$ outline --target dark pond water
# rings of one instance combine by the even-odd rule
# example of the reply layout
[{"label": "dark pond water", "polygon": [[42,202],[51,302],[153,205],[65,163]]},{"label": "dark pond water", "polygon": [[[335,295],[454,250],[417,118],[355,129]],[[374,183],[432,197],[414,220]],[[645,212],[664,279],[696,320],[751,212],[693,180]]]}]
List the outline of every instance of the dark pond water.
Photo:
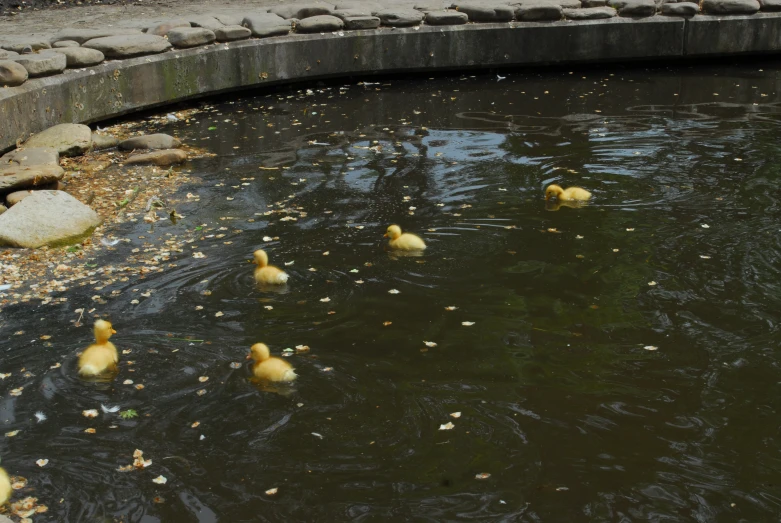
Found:
[{"label": "dark pond water", "polygon": [[[770,63],[736,67],[519,73],[386,81],[376,85],[338,85],[212,102],[189,123],[175,122],[161,128],[217,155],[189,165],[199,179],[181,188],[178,223],[128,223],[115,233],[131,240],[94,261],[115,264],[135,248],[158,247],[171,235],[203,234],[171,259],[178,265],[159,275],[104,287],[100,295],[123,291],[102,305],[91,302],[92,285],[67,292],[67,304],[4,309],[0,332],[4,380],[0,409],[5,431],[22,431],[1,441],[2,464],[28,479],[35,495],[51,509],[35,521],[231,522],[244,521],[772,521],[781,515],[779,316],[781,309],[781,177],[781,68]],[[75,354],[91,340],[90,326],[73,327],[74,309],[82,305],[114,321],[123,362],[118,378],[108,386],[84,383],[75,376]],[[291,389],[252,384],[243,356],[259,340],[277,353],[304,344],[312,351],[289,358],[301,377]],[[263,292],[253,286],[251,252],[261,247],[292,276],[285,292]],[[382,235],[391,222],[424,236],[430,247],[422,257],[396,257],[385,250]],[[596,197],[586,208],[546,209],[542,189],[551,182],[588,187]],[[103,405],[137,410],[139,417],[128,421],[107,413],[88,420],[80,412]],[[148,469],[120,473],[136,448],[154,461]],[[46,413],[48,421],[36,424],[34,412]],[[37,338],[52,334],[48,347]]]}]

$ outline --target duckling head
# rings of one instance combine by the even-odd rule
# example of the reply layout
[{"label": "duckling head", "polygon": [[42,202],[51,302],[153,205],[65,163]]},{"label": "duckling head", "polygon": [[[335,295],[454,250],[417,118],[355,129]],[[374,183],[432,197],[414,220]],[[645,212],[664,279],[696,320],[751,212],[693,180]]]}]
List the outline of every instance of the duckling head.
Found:
[{"label": "duckling head", "polygon": [[247,359],[251,359],[257,362],[261,362],[269,359],[270,355],[269,349],[266,344],[260,343],[255,343],[251,348],[250,353],[247,357]]},{"label": "duckling head", "polygon": [[390,240],[395,240],[401,236],[402,232],[400,227],[396,225],[392,225],[387,228],[387,233],[383,236],[392,239]]},{"label": "duckling head", "polygon": [[97,344],[102,344],[107,343],[112,334],[116,334],[116,332],[113,328],[111,322],[104,320],[97,320],[94,325],[94,333]]},{"label": "duckling head", "polygon": [[253,263],[259,266],[259,267],[263,267],[267,266],[268,262],[268,257],[265,251],[261,249],[254,251],[254,258]]},{"label": "duckling head", "polygon": [[557,198],[563,193],[563,189],[559,186],[555,184],[547,186],[545,193],[545,200],[547,201],[553,198]]}]

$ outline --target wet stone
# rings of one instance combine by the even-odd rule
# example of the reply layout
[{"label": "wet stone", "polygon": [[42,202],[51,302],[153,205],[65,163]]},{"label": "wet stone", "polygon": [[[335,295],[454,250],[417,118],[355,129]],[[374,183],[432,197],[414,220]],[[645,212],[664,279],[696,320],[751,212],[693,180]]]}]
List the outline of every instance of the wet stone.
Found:
[{"label": "wet stone", "polygon": [[760,6],[761,11],[769,12],[776,11],[781,11],[781,0],[759,0]]},{"label": "wet stone", "polygon": [[0,60],[11,60],[21,55],[20,54],[13,51],[9,51],[1,49],[0,50]]},{"label": "wet stone", "polygon": [[[413,9],[421,11],[425,13],[446,11],[449,6],[450,6],[451,2],[446,2],[442,0],[422,0],[413,5]],[[440,25],[458,25],[457,23],[455,24],[437,24]]]},{"label": "wet stone", "polygon": [[335,31],[343,28],[344,23],[340,18],[330,15],[319,15],[306,18],[298,22],[296,26],[296,32],[309,33]]},{"label": "wet stone", "polygon": [[[3,205],[0,204],[0,215],[7,211],[7,208]],[[7,521],[13,523],[13,521],[9,519],[7,519]],[[6,523],[2,520],[0,520],[0,523]]]},{"label": "wet stone", "polygon": [[517,8],[515,12],[515,16],[517,20],[526,21],[545,21],[558,20],[562,19],[562,9],[560,5],[547,2],[533,3],[524,4]]},{"label": "wet stone", "polygon": [[248,28],[254,37],[265,37],[281,35],[287,35],[291,29],[291,22],[271,13],[256,13],[246,16],[243,20],[242,25]]},{"label": "wet stone", "polygon": [[43,190],[34,192],[0,216],[0,244],[29,248],[36,248],[46,245],[61,245],[82,238],[100,224],[101,220],[95,211],[65,192]]},{"label": "wet stone", "polygon": [[618,10],[618,15],[624,17],[647,17],[655,15],[656,11],[656,4],[654,0],[622,0],[622,6],[612,6]]},{"label": "wet stone", "polygon": [[78,156],[90,149],[92,132],[88,126],[80,124],[59,124],[34,135],[25,142],[25,148],[38,147],[47,147],[55,150],[62,156]]},{"label": "wet stone", "polygon": [[45,41],[37,39],[21,39],[11,43],[0,44],[0,48],[8,51],[12,51],[21,54],[25,47],[30,47],[33,51],[37,51],[51,48],[51,45]]},{"label": "wet stone", "polygon": [[28,78],[28,74],[27,69],[17,62],[8,60],[0,60],[0,87],[6,86],[11,87],[17,86],[23,84]]},{"label": "wet stone", "polygon": [[170,30],[167,35],[168,41],[174,46],[178,48],[189,48],[209,44],[215,41],[216,37],[214,31],[205,28],[197,27],[183,28],[175,28]]},{"label": "wet stone", "polygon": [[694,16],[699,13],[699,5],[691,2],[682,2],[678,3],[667,3],[662,5],[661,12],[663,15],[689,17]]},{"label": "wet stone", "polygon": [[563,13],[566,18],[572,20],[584,20],[605,19],[615,17],[617,13],[616,10],[611,7],[595,7],[591,8],[571,9],[564,9]]},{"label": "wet stone", "polygon": [[458,11],[466,13],[469,17],[470,21],[477,22],[507,22],[513,20],[514,14],[514,8],[508,5],[477,2],[454,2],[453,6],[456,7]]},{"label": "wet stone", "polygon": [[66,68],[67,60],[65,55],[52,51],[32,54],[21,55],[13,60],[25,68],[31,78],[36,77],[47,76],[60,73]]},{"label": "wet stone", "polygon": [[745,14],[753,14],[759,11],[760,5],[757,0],[703,0],[701,4],[703,13],[716,15]]},{"label": "wet stone", "polygon": [[302,3],[295,3],[288,5],[274,6],[268,11],[285,19],[297,19],[302,20],[311,17],[322,15],[330,15],[334,10],[334,5],[317,2],[306,2]]},{"label": "wet stone", "polygon": [[55,43],[61,41],[74,41],[81,44],[93,39],[116,36],[127,35],[137,35],[141,34],[139,30],[131,29],[115,29],[111,28],[103,29],[86,29],[68,28],[60,31],[51,39],[51,43]]},{"label": "wet stone", "polygon": [[13,150],[0,157],[0,167],[19,165],[23,166],[40,165],[48,164],[51,165],[59,165],[59,153],[54,149],[47,147],[24,147],[24,148]]},{"label": "wet stone", "polygon": [[142,154],[134,155],[127,158],[124,163],[127,165],[155,165],[163,167],[178,164],[185,162],[187,158],[187,154],[183,151],[176,149],[165,149]]},{"label": "wet stone", "polygon": [[378,17],[383,25],[393,27],[407,27],[419,25],[423,21],[424,13],[411,9],[386,9],[373,14]]},{"label": "wet stone", "polygon": [[102,62],[105,58],[102,52],[92,49],[81,47],[67,47],[65,48],[61,48],[53,49],[52,52],[56,52],[65,55],[66,59],[66,67],[73,68],[96,65]]},{"label": "wet stone", "polygon": [[92,133],[92,141],[91,150],[102,150],[112,148],[117,146],[119,142],[117,138],[111,135],[106,135],[98,133]]},{"label": "wet stone", "polygon": [[582,7],[586,8],[595,7],[603,7],[607,5],[607,1],[605,0],[582,0]]},{"label": "wet stone", "polygon": [[224,24],[212,16],[203,15],[199,16],[198,15],[194,16],[188,17],[188,21],[189,21],[192,27],[199,27],[207,29],[214,31],[216,29],[224,26]]},{"label": "wet stone", "polygon": [[342,18],[345,29],[351,30],[372,29],[377,29],[380,25],[380,19],[377,17],[369,15],[358,15],[356,16],[349,16]]},{"label": "wet stone", "polygon": [[140,150],[148,150],[171,149],[181,147],[181,141],[167,134],[158,133],[133,137],[122,141],[118,144],[118,148],[125,151]]},{"label": "wet stone", "polygon": [[83,46],[101,51],[108,58],[125,58],[160,53],[169,49],[172,45],[165,38],[153,35],[138,34],[136,35],[128,35],[99,38],[87,41]]},{"label": "wet stone", "polygon": [[218,42],[223,42],[241,40],[249,38],[252,34],[251,30],[240,25],[227,25],[213,31]]},{"label": "wet stone", "polygon": [[0,193],[6,193],[21,189],[25,189],[42,186],[51,183],[59,181],[64,175],[64,171],[59,165],[45,164],[39,165],[9,165],[0,167]]},{"label": "wet stone", "polygon": [[425,19],[426,23],[430,25],[460,25],[465,24],[469,21],[468,14],[453,10],[440,10],[438,11],[427,11]]},{"label": "wet stone", "polygon": [[167,35],[170,30],[175,28],[184,27],[191,27],[190,22],[183,19],[177,20],[171,20],[163,22],[147,28],[146,34],[158,36],[163,36]]},{"label": "wet stone", "polygon": [[9,208],[20,202],[25,198],[33,194],[33,190],[22,190],[20,191],[15,191],[6,195],[5,201],[7,206]]},{"label": "wet stone", "polygon": [[226,26],[239,26],[242,25],[243,15],[229,13],[223,14],[215,14],[213,15],[218,21]]},{"label": "wet stone", "polygon": [[77,42],[72,40],[61,40],[63,41],[59,41],[52,44],[52,48],[71,48],[78,47],[81,45]]}]

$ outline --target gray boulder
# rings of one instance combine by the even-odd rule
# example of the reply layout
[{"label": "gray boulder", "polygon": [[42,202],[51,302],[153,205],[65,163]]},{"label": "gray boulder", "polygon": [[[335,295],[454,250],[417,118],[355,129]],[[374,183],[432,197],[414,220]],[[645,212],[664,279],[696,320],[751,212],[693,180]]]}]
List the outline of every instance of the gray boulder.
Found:
[{"label": "gray boulder", "polygon": [[150,35],[161,36],[166,36],[171,29],[182,27],[192,27],[189,21],[182,19],[178,19],[176,20],[171,20],[165,21],[149,27],[146,29],[145,33]]},{"label": "gray boulder", "polygon": [[768,12],[777,11],[781,11],[781,0],[760,0],[760,5],[761,11]]},{"label": "gray boulder", "polygon": [[[0,204],[0,215],[7,211],[7,208],[3,205]],[[9,523],[7,522],[13,523],[12,519],[6,518],[6,520],[4,520],[0,519],[0,523]]]},{"label": "gray boulder", "polygon": [[0,44],[0,48],[8,51],[12,51],[21,54],[25,47],[30,47],[33,51],[37,51],[52,48],[48,42],[38,39],[21,39],[13,42]]},{"label": "gray boulder", "polygon": [[381,22],[379,18],[371,15],[354,15],[352,16],[346,16],[342,18],[345,29],[352,30],[371,29],[375,29],[379,27]]},{"label": "gray boulder", "polygon": [[701,4],[703,13],[718,15],[743,14],[753,14],[759,11],[760,5],[757,0],[703,0]]},{"label": "gray boulder", "polygon": [[14,61],[6,60],[0,60],[0,88],[5,86],[12,87],[23,84],[27,80],[29,75],[26,68],[22,65]]},{"label": "gray boulder", "polygon": [[127,165],[154,165],[163,167],[182,163],[186,161],[187,155],[184,151],[177,149],[164,149],[142,154],[134,155],[127,158],[124,163]]},{"label": "gray boulder", "polygon": [[586,8],[593,7],[603,7],[607,5],[607,1],[605,0],[582,0],[582,7]]},{"label": "gray boulder", "polygon": [[196,15],[188,17],[188,20],[193,27],[199,27],[211,30],[213,31],[225,25],[214,17],[207,15]]},{"label": "gray boulder", "polygon": [[32,194],[34,192],[31,190],[22,190],[18,191],[15,191],[6,195],[5,200],[6,206],[9,208],[13,206]]},{"label": "gray boulder", "polygon": [[92,133],[92,139],[91,150],[103,150],[118,146],[119,141],[117,138],[111,135],[107,135],[96,133]]},{"label": "gray boulder", "polygon": [[282,18],[275,14],[269,13],[254,13],[247,16],[243,19],[242,25],[248,28],[254,37],[267,37],[281,35],[287,35],[290,31],[292,25],[290,21]]},{"label": "gray boulder", "polygon": [[155,134],[136,136],[119,142],[118,148],[125,151],[140,150],[148,150],[171,149],[181,147],[181,142],[172,136],[165,134],[159,133]]},{"label": "gray boulder", "polygon": [[0,60],[11,60],[21,55],[20,54],[13,51],[9,51],[1,49],[0,50]]},{"label": "gray boulder", "polygon": [[31,188],[42,186],[51,183],[55,183],[63,177],[64,171],[59,165],[45,164],[39,165],[10,165],[0,167],[0,193],[7,193],[15,190]]},{"label": "gray boulder", "polygon": [[561,5],[549,2],[541,2],[539,3],[533,3],[523,4],[515,9],[515,16],[517,20],[526,21],[544,21],[559,20],[563,17]]},{"label": "gray boulder", "polygon": [[218,21],[226,26],[241,26],[244,15],[242,15],[231,13],[221,13],[219,14],[215,14],[213,15]]},{"label": "gray boulder", "polygon": [[29,77],[36,77],[47,76],[60,73],[66,68],[67,62],[65,55],[52,51],[29,54],[23,54],[13,60],[20,64],[27,70]]},{"label": "gray boulder", "polygon": [[55,42],[52,44],[52,48],[67,48],[78,47],[81,45],[77,42],[72,40],[64,40],[62,41]]},{"label": "gray boulder", "polygon": [[171,29],[167,35],[168,41],[174,46],[178,48],[189,48],[209,44],[215,41],[216,37],[214,31],[205,28],[197,27],[182,27]]},{"label": "gray boulder", "polygon": [[655,15],[657,7],[654,0],[620,0],[622,6],[614,5],[612,1],[610,5],[618,10],[618,15],[624,17],[647,17]]},{"label": "gray boulder", "polygon": [[107,58],[125,58],[160,53],[171,48],[171,43],[163,37],[139,33],[134,35],[113,36],[93,39],[86,42],[82,45],[85,47],[100,50]]},{"label": "gray boulder", "polygon": [[60,53],[66,56],[66,67],[71,68],[75,68],[96,65],[102,62],[105,58],[102,52],[97,50],[83,47],[67,47],[52,49],[52,52]]},{"label": "gray boulder", "polygon": [[62,156],[78,156],[90,149],[92,132],[88,126],[80,124],[58,124],[30,137],[25,143],[25,148],[38,147],[46,147],[54,149]]},{"label": "gray boulder", "polygon": [[[425,13],[446,11],[449,6],[450,6],[451,2],[446,2],[443,0],[418,0],[418,2],[414,4],[413,9],[421,11]],[[438,24],[441,25],[458,25],[457,23],[455,24]]]},{"label": "gray boulder", "polygon": [[661,6],[661,14],[669,16],[673,16],[692,17],[699,13],[699,5],[692,2],[682,2],[678,3],[666,3]]},{"label": "gray boulder", "polygon": [[406,9],[400,8],[398,9],[388,9],[379,11],[374,13],[380,20],[382,25],[393,27],[407,27],[419,25],[423,21],[424,13],[411,9]]},{"label": "gray boulder", "polygon": [[477,22],[507,22],[513,20],[514,14],[514,8],[506,4],[495,4],[484,2],[467,1],[465,2],[454,2],[453,5],[458,11],[466,13],[469,17],[470,21]]},{"label": "gray boulder", "polygon": [[0,244],[26,248],[63,245],[83,238],[102,222],[100,218],[90,207],[83,204],[71,195],[61,191],[35,191],[0,216]]},{"label": "gray boulder", "polygon": [[241,40],[249,38],[252,34],[251,30],[240,25],[227,25],[213,31],[218,42],[223,42]]},{"label": "gray boulder", "polygon": [[[425,20],[428,25],[460,25],[465,24],[469,21],[468,14],[453,10],[435,10],[426,12]],[[418,9],[416,5],[416,9],[423,11],[422,9]]]},{"label": "gray boulder", "polygon": [[344,23],[340,18],[330,15],[315,15],[299,21],[296,25],[296,31],[302,33],[310,33],[332,31],[336,31],[344,27]]},{"label": "gray boulder", "polygon": [[333,4],[329,4],[318,2],[302,2],[300,3],[294,3],[287,5],[281,5],[270,8],[269,12],[277,15],[285,19],[297,19],[301,20],[310,17],[321,15],[330,15],[335,9]]},{"label": "gray boulder", "polygon": [[563,12],[565,18],[572,20],[584,20],[605,19],[615,17],[617,13],[615,9],[611,7],[595,7],[591,8],[571,9],[564,9]]},{"label": "gray boulder", "polygon": [[74,41],[82,45],[87,41],[94,39],[114,36],[140,34],[140,31],[135,29],[117,29],[113,28],[99,29],[88,29],[68,28],[60,31],[53,37],[49,40],[52,44],[61,41]]},{"label": "gray boulder", "polygon": [[0,157],[0,167],[13,166],[52,165],[59,165],[59,155],[56,150],[48,147],[24,147],[24,148],[13,150]]}]

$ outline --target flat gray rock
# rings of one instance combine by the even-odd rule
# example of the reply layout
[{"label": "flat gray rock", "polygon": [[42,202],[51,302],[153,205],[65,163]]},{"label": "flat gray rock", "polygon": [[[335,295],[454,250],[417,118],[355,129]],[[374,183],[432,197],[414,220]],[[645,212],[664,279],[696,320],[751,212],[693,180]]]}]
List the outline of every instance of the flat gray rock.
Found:
[{"label": "flat gray rock", "polygon": [[426,12],[425,20],[428,25],[437,25],[441,26],[448,25],[460,25],[465,24],[469,21],[468,14],[453,10],[435,10]]},{"label": "flat gray rock", "polygon": [[699,13],[699,5],[691,2],[682,2],[678,3],[666,3],[661,6],[661,14],[669,16],[673,16],[692,17]]},{"label": "flat gray rock", "polygon": [[[434,12],[446,11],[449,6],[450,6],[451,2],[446,2],[443,0],[420,0],[414,4],[413,9],[421,11],[425,13]],[[452,24],[439,24],[442,25],[454,25]]]},{"label": "flat gray rock", "polygon": [[98,29],[89,29],[67,28],[58,32],[55,36],[50,39],[51,44],[64,40],[75,41],[80,44],[93,39],[115,36],[126,35],[141,34],[139,30],[133,29],[118,29],[114,28]]},{"label": "flat gray rock", "polygon": [[64,191],[36,191],[0,216],[0,244],[26,248],[38,248],[46,245],[53,246],[66,244],[82,238],[88,234],[101,223],[101,219],[92,209]]},{"label": "flat gray rock", "polygon": [[553,21],[563,19],[562,7],[558,4],[547,2],[541,2],[539,3],[533,3],[523,4],[515,9],[515,16],[517,20],[524,21]]},{"label": "flat gray rock", "polygon": [[458,11],[466,13],[469,17],[470,21],[477,22],[507,22],[513,20],[514,14],[514,8],[506,4],[495,4],[480,2],[470,2],[454,2],[453,5]]},{"label": "flat gray rock", "polygon": [[25,189],[42,186],[51,183],[55,183],[63,178],[64,170],[58,165],[49,164],[33,165],[20,165],[15,164],[0,167],[0,193],[6,193],[16,190]]},{"label": "flat gray rock", "polygon": [[322,15],[330,15],[335,9],[335,5],[319,2],[301,2],[297,3],[292,3],[288,5],[280,5],[270,8],[269,12],[277,15],[285,19],[297,19],[302,20],[310,17]]},{"label": "flat gray rock", "polygon": [[118,146],[119,141],[117,138],[111,135],[106,135],[98,133],[92,133],[92,139],[91,150],[103,150]]},{"label": "flat gray rock", "polygon": [[19,56],[21,56],[17,53],[13,51],[9,51],[1,49],[0,50],[0,60],[10,60]]},{"label": "flat gray rock", "polygon": [[37,51],[51,48],[51,45],[46,41],[38,39],[19,39],[19,40],[9,43],[0,44],[0,48],[8,51],[12,51],[21,54],[25,47],[30,47],[33,51]]},{"label": "flat gray rock", "polygon": [[63,40],[61,41],[55,42],[52,44],[52,48],[67,48],[78,47],[81,45],[77,42],[72,40]]},{"label": "flat gray rock", "polygon": [[180,48],[189,48],[212,43],[217,39],[213,30],[200,27],[181,27],[172,29],[167,34],[168,41],[175,47]]},{"label": "flat gray rock", "polygon": [[701,4],[703,13],[718,15],[743,14],[753,14],[759,11],[760,5],[757,0],[703,0]]},{"label": "flat gray rock", "polygon": [[616,10],[611,7],[595,7],[591,8],[571,9],[563,9],[563,13],[566,18],[572,20],[584,20],[605,19],[615,17],[617,14]]},{"label": "flat gray rock", "polygon": [[50,165],[59,165],[59,153],[54,149],[46,147],[25,147],[25,148],[13,150],[0,157],[0,167],[15,166]]},{"label": "flat gray rock", "polygon": [[607,5],[607,1],[605,0],[582,0],[582,7],[586,8],[593,7],[603,7]]},{"label": "flat gray rock", "polygon": [[374,13],[380,20],[382,25],[393,27],[407,27],[419,25],[422,22],[425,15],[421,12],[413,9],[386,9]]},{"label": "flat gray rock", "polygon": [[341,18],[344,23],[344,28],[350,30],[375,29],[379,27],[381,22],[379,18],[371,15],[354,15],[352,16],[348,16]]},{"label": "flat gray rock", "polygon": [[345,0],[341,1],[334,2],[334,10],[362,10],[373,13],[383,9],[382,5],[379,2],[359,0]]},{"label": "flat gray rock", "polygon": [[344,22],[340,18],[330,15],[318,15],[316,16],[312,16],[299,21],[296,25],[296,31],[302,33],[306,33],[327,32],[336,31],[344,27]]},{"label": "flat gray rock", "polygon": [[21,190],[12,192],[6,195],[5,200],[7,207],[9,208],[20,202],[25,198],[33,194],[33,190]]},{"label": "flat gray rock", "polygon": [[25,148],[38,147],[46,147],[54,149],[62,156],[78,156],[89,150],[91,143],[91,137],[92,133],[89,127],[84,124],[62,124],[56,125],[45,130],[30,137],[24,144]]},{"label": "flat gray rock", "polygon": [[146,34],[158,36],[166,36],[171,29],[182,27],[192,27],[189,21],[182,19],[178,19],[176,20],[171,20],[165,21],[147,28]]},{"label": "flat gray rock", "polygon": [[252,34],[251,30],[240,25],[227,25],[213,31],[218,42],[223,42],[241,40],[249,38]]},{"label": "flat gray rock", "polygon": [[195,15],[187,18],[193,27],[199,27],[207,29],[214,31],[216,29],[225,25],[221,22],[212,16],[204,15]]},{"label": "flat gray rock", "polygon": [[244,15],[240,15],[231,13],[226,13],[222,14],[215,14],[213,15],[218,21],[226,26],[240,26],[242,23]]},{"label": "flat gray rock", "polygon": [[29,75],[26,68],[17,62],[9,60],[0,60],[0,88],[5,86],[12,87],[23,84],[27,80]]},{"label": "flat gray rock", "polygon": [[139,33],[135,35],[127,35],[98,38],[84,42],[83,47],[100,50],[107,58],[127,58],[137,56],[160,53],[171,48],[171,43],[163,37]]},{"label": "flat gray rock", "polygon": [[781,11],[781,0],[759,0],[760,6],[761,11],[769,12],[776,11]]},{"label": "flat gray rock", "polygon": [[53,48],[51,52],[56,52],[65,55],[66,59],[66,67],[71,68],[75,68],[96,65],[102,62],[105,58],[102,52],[97,50],[84,47]]},{"label": "flat gray rock", "polygon": [[292,25],[290,21],[282,18],[275,14],[269,13],[254,13],[245,17],[242,22],[242,25],[248,28],[254,37],[267,37],[281,35],[286,35],[290,32]]},{"label": "flat gray rock", "polygon": [[644,17],[655,16],[657,7],[654,0],[622,0],[624,5],[617,9],[619,16],[626,17]]},{"label": "flat gray rock", "polygon": [[13,60],[20,64],[27,70],[29,77],[36,77],[47,76],[60,73],[66,68],[67,62],[65,55],[52,51],[28,54],[23,54]]},{"label": "flat gray rock", "polygon": [[171,149],[181,147],[181,142],[174,137],[166,134],[158,133],[154,134],[137,136],[119,142],[118,148],[125,151],[140,150],[148,150]]},{"label": "flat gray rock", "polygon": [[163,167],[182,163],[186,161],[187,155],[184,151],[177,149],[164,149],[142,154],[134,155],[127,158],[124,163],[127,165],[155,165]]},{"label": "flat gray rock", "polygon": [[597,5],[586,5],[579,0],[521,0],[510,3],[513,7],[517,8],[527,4],[533,4],[548,3],[558,5],[563,9],[577,9],[583,7],[598,7],[607,5],[607,0],[604,0],[603,3],[598,3],[602,0],[592,0],[597,2]]}]

